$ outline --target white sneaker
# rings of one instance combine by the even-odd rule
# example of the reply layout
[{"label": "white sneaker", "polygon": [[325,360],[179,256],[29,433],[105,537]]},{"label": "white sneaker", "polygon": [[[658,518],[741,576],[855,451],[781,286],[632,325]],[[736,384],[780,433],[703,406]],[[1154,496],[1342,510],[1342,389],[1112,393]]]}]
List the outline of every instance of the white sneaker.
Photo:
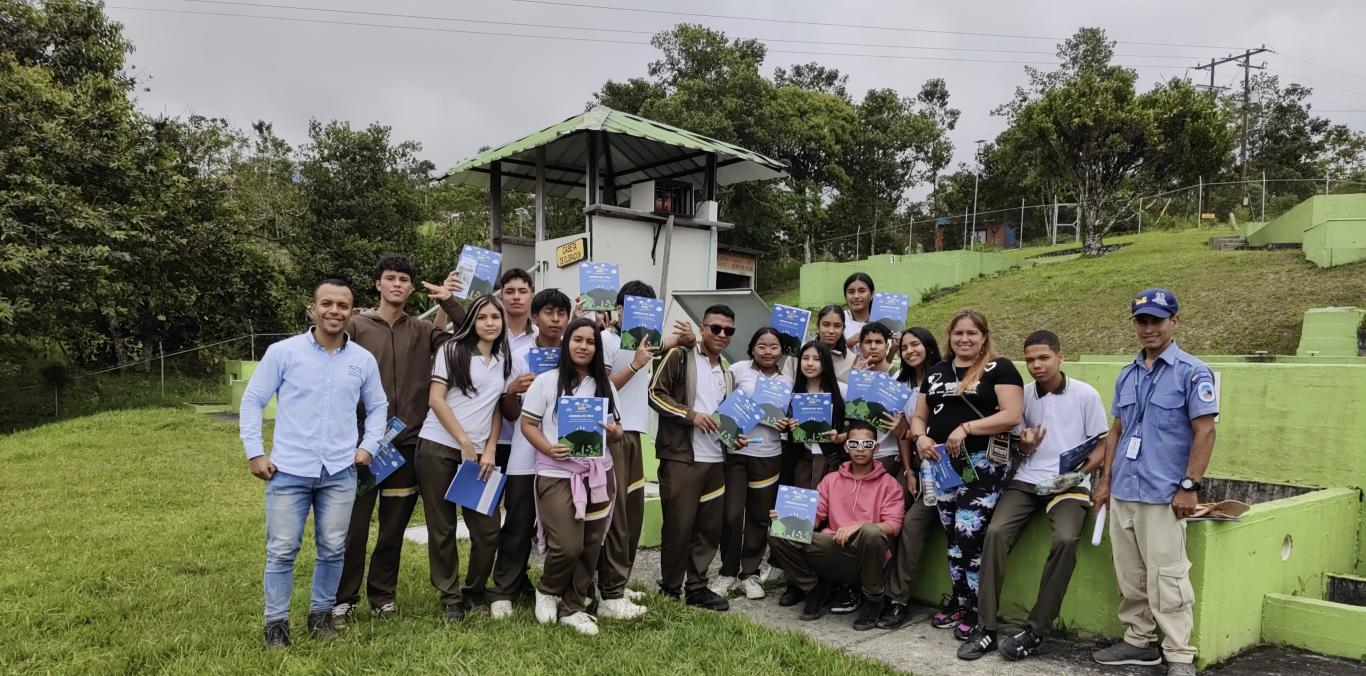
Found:
[{"label": "white sneaker", "polygon": [[606,619],[625,620],[635,619],[646,613],[648,609],[642,606],[637,605],[625,598],[618,599],[603,599],[598,602],[598,615]]},{"label": "white sneaker", "polygon": [[629,588],[624,590],[624,598],[634,603],[638,603],[644,601],[646,594],[643,592]]},{"label": "white sneaker", "polygon": [[765,590],[759,579],[759,575],[752,575],[744,578],[740,583],[746,598],[752,600],[757,600],[765,598]]},{"label": "white sneaker", "polygon": [[723,599],[728,598],[732,589],[738,582],[737,577],[727,576],[718,576],[708,584],[708,588]]},{"label": "white sneaker", "polygon": [[597,623],[595,618],[585,612],[580,611],[568,616],[559,618],[559,623],[569,626],[583,634],[593,636],[599,633]]},{"label": "white sneaker", "polygon": [[500,620],[508,618],[513,613],[513,607],[511,602],[506,600],[498,600],[491,603],[490,611],[492,618],[496,620]]},{"label": "white sneaker", "polygon": [[783,582],[785,578],[783,571],[768,564],[763,564],[760,568],[758,577],[761,584],[776,583]]},{"label": "white sneaker", "polygon": [[554,623],[557,617],[560,598],[555,596],[545,595],[536,589],[534,608],[536,618],[539,623],[544,624]]}]

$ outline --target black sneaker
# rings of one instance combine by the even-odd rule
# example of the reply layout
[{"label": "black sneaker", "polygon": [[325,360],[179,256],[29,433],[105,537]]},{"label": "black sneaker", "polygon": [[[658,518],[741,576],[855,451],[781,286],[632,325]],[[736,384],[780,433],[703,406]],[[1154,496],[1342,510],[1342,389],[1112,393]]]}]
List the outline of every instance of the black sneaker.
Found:
[{"label": "black sneaker", "polygon": [[1042,642],[1041,638],[1033,634],[1032,630],[1027,628],[1015,634],[1002,639],[999,650],[1004,657],[1011,660],[1019,660],[1033,653]]},{"label": "black sneaker", "polygon": [[697,589],[688,591],[686,595],[686,601],[687,605],[715,611],[726,611],[730,608],[728,601],[706,587],[702,587]]},{"label": "black sneaker", "polygon": [[887,604],[883,610],[877,622],[877,627],[885,629],[896,629],[901,627],[908,621],[910,616],[909,607],[905,604],[893,601]]},{"label": "black sneaker", "polygon": [[264,639],[266,650],[281,649],[289,647],[289,623],[287,619],[282,619],[269,622],[265,624],[264,631]]},{"label": "black sneaker", "polygon": [[337,603],[333,608],[331,612],[331,621],[334,628],[339,630],[344,628],[348,622],[354,615],[354,605],[350,603]]},{"label": "black sneaker", "polygon": [[859,608],[858,614],[853,624],[853,629],[857,631],[864,631],[872,629],[876,627],[884,604],[884,599],[870,599],[865,597],[862,602]]},{"label": "black sneaker", "polygon": [[842,585],[840,588],[833,592],[830,613],[838,615],[851,613],[858,609],[861,596],[857,590]]},{"label": "black sneaker", "polygon": [[997,648],[996,632],[987,630],[983,627],[977,626],[971,632],[960,646],[957,652],[957,658],[964,660],[976,660]]},{"label": "black sneaker", "polygon": [[797,585],[788,584],[783,593],[779,598],[778,602],[781,607],[789,607],[798,604],[807,596]]},{"label": "black sneaker", "polygon": [[447,621],[452,622],[462,620],[465,616],[464,601],[458,601],[444,605],[443,610],[443,618]]},{"label": "black sneaker", "polygon": [[464,609],[467,614],[471,614],[483,611],[487,613],[488,605],[483,591],[468,590],[462,592],[462,596]]},{"label": "black sneaker", "polygon": [[955,639],[959,641],[967,641],[973,635],[977,628],[978,620],[978,615],[974,612],[969,611],[964,613],[959,625],[954,630],[953,634]]},{"label": "black sneaker", "polygon": [[335,638],[339,635],[332,623],[332,615],[330,610],[308,614],[308,627],[310,635],[314,638],[320,640],[330,640]]},{"label": "black sneaker", "polygon": [[809,621],[818,619],[823,615],[822,610],[831,592],[829,587],[825,582],[821,581],[810,591],[806,595],[804,604],[799,619],[805,621]]}]

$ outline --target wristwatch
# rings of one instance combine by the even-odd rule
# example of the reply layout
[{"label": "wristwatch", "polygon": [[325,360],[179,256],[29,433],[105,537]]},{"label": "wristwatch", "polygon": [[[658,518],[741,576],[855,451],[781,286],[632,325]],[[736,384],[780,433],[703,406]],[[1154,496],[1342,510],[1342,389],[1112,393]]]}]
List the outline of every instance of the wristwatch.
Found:
[{"label": "wristwatch", "polygon": [[1202,488],[1201,483],[1189,477],[1184,477],[1178,486],[1183,490],[1195,492],[1199,492]]}]

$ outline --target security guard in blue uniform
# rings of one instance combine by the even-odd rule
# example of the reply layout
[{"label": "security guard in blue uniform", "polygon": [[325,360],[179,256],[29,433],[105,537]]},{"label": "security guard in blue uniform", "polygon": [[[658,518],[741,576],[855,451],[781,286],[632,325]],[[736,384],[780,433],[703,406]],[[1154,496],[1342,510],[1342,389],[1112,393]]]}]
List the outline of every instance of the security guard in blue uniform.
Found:
[{"label": "security guard in blue uniform", "polygon": [[[1122,370],[1116,382],[1112,410],[1114,421],[1106,443],[1106,463],[1094,492],[1097,508],[1108,504],[1110,517],[1109,531],[1117,581],[1123,596],[1118,616],[1126,628],[1124,639],[1092,655],[1096,662],[1109,665],[1158,665],[1165,652],[1169,676],[1193,675],[1196,650],[1191,644],[1194,596],[1189,579],[1190,564],[1185,552],[1185,519],[1193,514],[1214,443],[1218,403],[1213,374],[1204,363],[1179,348],[1173,338],[1179,322],[1177,297],[1168,289],[1154,288],[1140,292],[1131,302],[1131,313],[1142,352]],[[1156,646],[1158,628],[1163,634],[1162,651]]]}]

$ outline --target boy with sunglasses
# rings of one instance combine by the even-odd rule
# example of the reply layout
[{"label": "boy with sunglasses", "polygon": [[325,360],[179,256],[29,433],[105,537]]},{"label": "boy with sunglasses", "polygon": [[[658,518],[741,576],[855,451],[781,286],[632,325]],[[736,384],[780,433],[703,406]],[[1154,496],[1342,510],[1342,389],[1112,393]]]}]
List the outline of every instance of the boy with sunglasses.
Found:
[{"label": "boy with sunglasses", "polygon": [[649,404],[659,414],[655,444],[659,465],[658,472],[662,518],[661,565],[661,590],[675,599],[685,595],[686,604],[723,612],[730,607],[726,600],[707,588],[707,570],[716,554],[720,538],[724,489],[723,452],[716,435],[720,428],[710,415],[734,388],[734,379],[722,354],[735,333],[734,312],[726,305],[713,305],[704,312],[700,339],[694,348],[679,346],[668,351],[656,371],[649,390]]},{"label": "boy with sunglasses", "polygon": [[874,457],[878,444],[876,430],[866,422],[851,419],[848,424],[844,449],[850,460],[821,480],[815,525],[817,529],[809,545],[770,536],[770,549],[790,582],[779,604],[789,606],[806,599],[799,619],[814,620],[820,618],[832,583],[861,588],[863,600],[853,626],[859,632],[875,627],[885,599],[885,566],[893,540],[900,531],[904,514],[903,487]]}]

